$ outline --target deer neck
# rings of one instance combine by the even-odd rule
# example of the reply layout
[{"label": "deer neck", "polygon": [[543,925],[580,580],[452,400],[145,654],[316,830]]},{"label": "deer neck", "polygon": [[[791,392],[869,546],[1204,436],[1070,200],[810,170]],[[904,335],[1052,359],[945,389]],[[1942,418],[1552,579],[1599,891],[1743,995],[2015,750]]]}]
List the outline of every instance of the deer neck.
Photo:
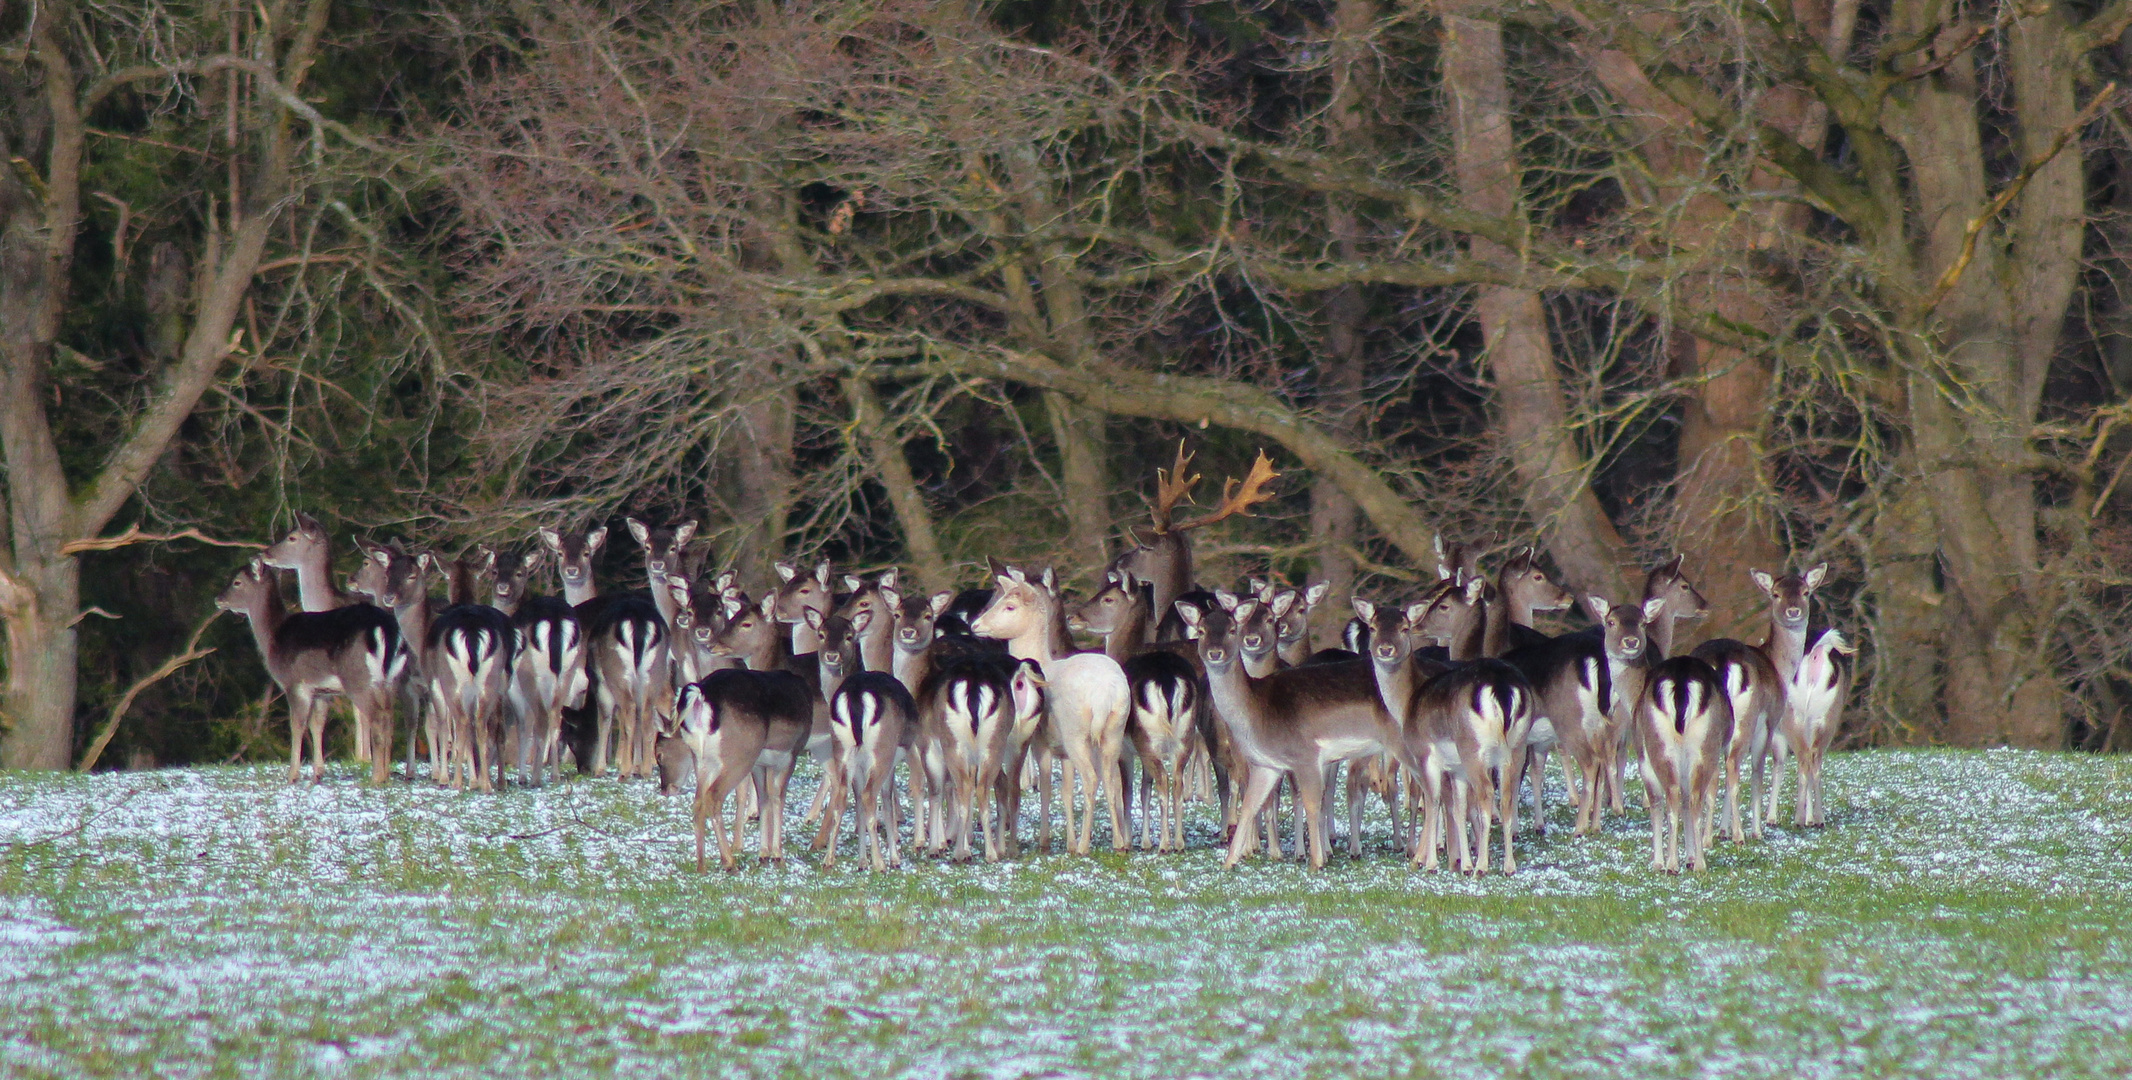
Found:
[{"label": "deer neck", "polygon": [[[739,655],[744,665],[751,670],[768,672],[782,669],[793,656],[798,655],[789,648],[785,636],[777,631],[773,625],[771,631],[760,635],[760,640],[747,652]],[[819,645],[819,637],[802,623],[798,628],[807,630],[812,644]]]},{"label": "deer neck", "polygon": [[915,698],[919,689],[931,672],[933,665],[932,660],[933,646],[929,644],[926,648],[912,651],[898,647],[893,650],[892,673]]},{"label": "deer neck", "polygon": [[1500,657],[1508,650],[1511,607],[1506,598],[1499,592],[1496,597],[1484,599],[1481,611],[1479,657]]},{"label": "deer neck", "polygon": [[1120,622],[1119,627],[1105,636],[1105,654],[1121,663],[1140,652],[1152,636],[1152,612],[1136,604]]},{"label": "deer neck", "polygon": [[1278,635],[1275,654],[1281,663],[1290,667],[1299,666],[1307,660],[1311,653],[1311,638],[1307,632],[1302,636],[1290,641],[1279,641]]},{"label": "deer neck", "polygon": [[271,671],[277,669],[285,659],[275,647],[276,633],[286,618],[286,608],[277,588],[272,587],[270,582],[270,587],[264,590],[258,602],[246,606],[244,613],[258,649]]},{"label": "deer neck", "polygon": [[1403,727],[1408,704],[1417,685],[1414,658],[1410,652],[1401,656],[1395,665],[1386,665],[1371,655],[1369,659],[1378,690],[1380,701],[1393,721]]},{"label": "deer neck", "polygon": [[1772,604],[1769,634],[1763,647],[1778,675],[1779,685],[1788,686],[1793,682],[1804,656],[1807,628],[1804,620],[1797,631],[1786,628],[1777,616],[1776,605]]},{"label": "deer neck", "polygon": [[864,671],[877,672],[891,672],[896,659],[896,650],[894,640],[895,629],[894,620],[885,616],[877,607],[873,623],[859,640],[860,656]]},{"label": "deer neck", "polygon": [[424,649],[428,640],[428,628],[432,619],[434,602],[425,588],[413,601],[394,608],[394,615],[403,640],[408,643],[409,648],[418,653]]},{"label": "deer neck", "polygon": [[789,649],[789,655],[801,655],[819,651],[821,644],[820,634],[806,623],[803,619],[792,624]]},{"label": "deer neck", "polygon": [[1239,651],[1239,662],[1248,676],[1254,678],[1265,678],[1280,669],[1281,661],[1277,650],[1270,650],[1255,656]]},{"label": "deer neck", "polygon": [[306,612],[330,611],[345,605],[351,601],[331,581],[330,550],[322,543],[314,549],[305,551],[302,558],[296,560],[294,570],[298,580],[300,603]]},{"label": "deer neck", "polygon": [[574,607],[583,604],[598,595],[597,585],[588,569],[580,583],[574,585],[564,581],[564,599]]}]

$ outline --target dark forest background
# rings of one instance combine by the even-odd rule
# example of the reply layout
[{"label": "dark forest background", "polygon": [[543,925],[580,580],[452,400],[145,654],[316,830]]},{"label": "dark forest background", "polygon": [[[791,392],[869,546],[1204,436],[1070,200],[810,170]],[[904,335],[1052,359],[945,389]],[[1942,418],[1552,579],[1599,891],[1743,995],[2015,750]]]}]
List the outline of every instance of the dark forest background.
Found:
[{"label": "dark forest background", "polygon": [[[1053,565],[1084,589],[1119,545],[1181,438],[1207,476],[1238,475],[1262,446],[1283,472],[1274,503],[1201,536],[1201,577],[1331,581],[1321,640],[1330,645],[1351,593],[1394,598],[1432,578],[1438,535],[1502,553],[1532,543],[1578,592],[1623,597],[1639,568],[1679,550],[1715,610],[1690,636],[1749,635],[1763,615],[1747,569],[1831,564],[1820,615],[1865,644],[1846,742],[2119,748],[2127,736],[2132,354],[2132,132],[2123,89],[2132,4],[1917,0],[1061,3],[38,2],[0,1],[0,444],[6,464],[0,600],[8,637],[0,761],[43,768],[77,764],[131,688],[173,659],[212,649],[140,691],[99,756],[102,767],[282,755],[286,731],[242,624],[210,606],[245,552],[307,511],[334,530],[458,549],[621,516],[700,521],[718,565],[759,583],[781,556],[906,568],[929,588],[976,581],[985,555]],[[633,587],[641,570],[626,541],[607,552],[610,583]]]}]

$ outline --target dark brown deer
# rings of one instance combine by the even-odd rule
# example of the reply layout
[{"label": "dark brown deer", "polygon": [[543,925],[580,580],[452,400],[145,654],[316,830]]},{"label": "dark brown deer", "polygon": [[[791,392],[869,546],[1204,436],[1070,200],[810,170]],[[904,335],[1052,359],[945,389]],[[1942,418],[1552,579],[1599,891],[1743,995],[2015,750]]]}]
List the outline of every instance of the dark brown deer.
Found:
[{"label": "dark brown deer", "polygon": [[398,682],[406,672],[407,656],[393,618],[378,608],[364,603],[322,612],[288,614],[277,582],[261,561],[253,559],[216,600],[218,610],[245,615],[268,672],[289,702],[291,757],[289,783],[300,780],[304,738],[308,735],[315,768],[313,782],[321,782],[325,773],[323,742],[327,700],[335,696],[348,698],[359,724],[371,727],[372,782],[383,783],[389,773],[392,709]]},{"label": "dark brown deer", "polygon": [[[731,840],[725,829],[723,808],[726,798],[754,773],[769,747],[773,729],[805,731],[811,719],[813,693],[797,675],[784,671],[764,672],[725,668],[681,689],[677,695],[668,731],[689,746],[695,760],[696,796],[693,812],[698,872],[705,868],[704,828],[707,818],[714,826],[722,867],[735,870],[734,848],[740,831],[738,821]],[[763,814],[766,831],[772,814]],[[771,858],[767,846],[761,855]]]},{"label": "dark brown deer", "polygon": [[1182,441],[1172,469],[1157,471],[1157,494],[1151,505],[1152,522],[1147,534],[1135,537],[1136,544],[1113,561],[1110,569],[1154,585],[1153,610],[1158,614],[1158,627],[1173,609],[1174,602],[1193,588],[1194,570],[1190,532],[1240,514],[1248,514],[1251,507],[1272,497],[1264,486],[1278,476],[1263,453],[1259,454],[1243,481],[1226,479],[1222,500],[1213,512],[1181,523],[1173,519],[1178,504],[1187,498],[1200,477],[1189,472],[1193,455],[1185,452]]}]

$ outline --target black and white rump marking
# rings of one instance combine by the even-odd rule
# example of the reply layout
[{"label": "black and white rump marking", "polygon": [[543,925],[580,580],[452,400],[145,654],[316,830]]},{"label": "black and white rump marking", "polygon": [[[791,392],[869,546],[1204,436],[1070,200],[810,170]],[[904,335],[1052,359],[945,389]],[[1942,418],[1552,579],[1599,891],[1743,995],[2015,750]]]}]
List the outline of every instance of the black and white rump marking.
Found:
[{"label": "black and white rump marking", "polygon": [[[843,791],[855,796],[860,858],[869,858],[876,871],[900,865],[900,848],[895,818],[894,768],[908,731],[915,722],[916,710],[911,694],[893,675],[878,671],[864,671],[844,677],[829,700],[830,722],[840,751],[836,757],[844,772]],[[890,812],[885,825],[880,814],[885,789]],[[823,865],[833,865],[836,851],[832,842]],[[831,808],[840,817],[840,807]]]},{"label": "black and white rump marking", "polygon": [[1689,655],[1662,661],[1651,671],[1635,715],[1642,744],[1642,770],[1650,812],[1653,849],[1652,868],[1677,873],[1680,868],[1681,833],[1685,832],[1688,863],[1692,869],[1704,869],[1703,806],[1712,795],[1725,748],[1730,742],[1734,723],[1730,699],[1717,674],[1708,663]]},{"label": "black and white rump marking", "polygon": [[467,603],[449,606],[429,623],[425,645],[431,701],[448,746],[445,764],[446,778],[453,787],[467,784],[490,791],[492,774],[501,780],[504,711],[517,651],[517,632],[510,617],[487,605]]},{"label": "black and white rump marking", "polygon": [[558,767],[563,709],[582,707],[589,685],[585,664],[585,632],[571,604],[557,596],[520,597],[513,618],[520,646],[514,668],[512,703],[518,719],[518,753],[520,770],[536,788],[545,784],[550,767]]},{"label": "black and white rump marking", "polygon": [[[1405,761],[1421,775],[1427,815],[1416,859],[1424,868],[1435,869],[1438,844],[1447,841],[1454,866],[1471,873],[1485,874],[1491,866],[1489,832],[1499,813],[1502,821],[1503,873],[1515,873],[1516,783],[1526,740],[1535,717],[1533,690],[1518,669],[1495,658],[1466,662],[1429,680],[1416,690],[1404,720]],[[1467,845],[1466,826],[1470,818],[1475,827],[1474,844]]]},{"label": "black and white rump marking", "polygon": [[[1130,687],[1132,706],[1127,733],[1142,764],[1140,845],[1166,851],[1184,849],[1183,811],[1186,771],[1198,757],[1209,752],[1204,732],[1210,720],[1201,673],[1191,661],[1171,651],[1149,651],[1129,658],[1122,665]],[[1160,814],[1149,812],[1150,788]]]}]

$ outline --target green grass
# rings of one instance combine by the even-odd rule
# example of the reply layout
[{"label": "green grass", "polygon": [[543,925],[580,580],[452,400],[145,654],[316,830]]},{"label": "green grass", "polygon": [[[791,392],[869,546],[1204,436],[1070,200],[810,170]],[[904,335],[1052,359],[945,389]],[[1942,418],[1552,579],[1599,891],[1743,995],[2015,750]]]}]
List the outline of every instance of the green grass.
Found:
[{"label": "green grass", "polygon": [[288,788],[275,767],[75,776],[0,774],[0,1073],[12,1075],[393,1075],[410,1073],[839,1076],[1231,1075],[1248,1076],[2127,1076],[2132,1065],[2132,766],[2125,759],[2009,752],[1888,751],[1838,756],[1830,765],[1831,826],[1715,851],[1708,873],[1675,878],[1649,872],[1644,818],[1614,817],[1603,836],[1572,840],[1559,802],[1548,838],[1521,843],[1519,874],[1476,881],[1411,871],[1386,852],[1380,818],[1369,859],[1336,858],[1322,873],[1261,861],[1224,873],[1202,807],[1187,855],[1037,856],[998,866],[921,863],[883,876],[803,858],[781,869],[694,873],[685,802],[605,780],[492,796],[358,786],[345,766],[322,788]]}]

